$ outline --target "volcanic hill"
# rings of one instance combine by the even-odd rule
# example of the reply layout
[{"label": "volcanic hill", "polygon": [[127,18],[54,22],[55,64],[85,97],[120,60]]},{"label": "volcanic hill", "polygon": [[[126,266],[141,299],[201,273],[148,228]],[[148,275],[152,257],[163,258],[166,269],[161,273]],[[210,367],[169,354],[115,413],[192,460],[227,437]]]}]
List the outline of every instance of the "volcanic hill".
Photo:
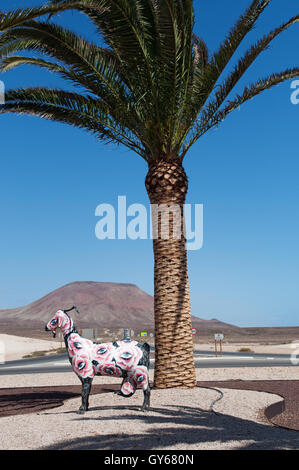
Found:
[{"label": "volcanic hill", "polygon": [[[0,326],[11,326],[40,328],[51,318],[58,309],[66,309],[76,305],[81,313],[71,311],[71,315],[78,327],[83,328],[103,327],[108,328],[122,328],[128,326],[132,328],[154,328],[154,301],[153,297],[132,284],[105,282],[93,282],[72,282],[51,292],[38,300],[33,302],[26,306],[12,309],[0,310]],[[239,328],[219,321],[215,319],[205,320],[192,316],[192,323],[193,327],[218,331],[230,328],[238,330]]]}]

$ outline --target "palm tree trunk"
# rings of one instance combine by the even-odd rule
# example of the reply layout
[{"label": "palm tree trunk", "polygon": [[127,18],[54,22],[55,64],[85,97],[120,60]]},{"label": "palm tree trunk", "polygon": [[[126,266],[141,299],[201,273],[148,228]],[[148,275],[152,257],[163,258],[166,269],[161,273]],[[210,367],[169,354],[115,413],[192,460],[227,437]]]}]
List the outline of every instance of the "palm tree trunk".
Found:
[{"label": "palm tree trunk", "polygon": [[[196,386],[196,378],[193,353],[193,346],[187,261],[186,242],[184,232],[184,206],[188,185],[186,174],[180,162],[174,162],[162,160],[150,163],[145,183],[152,207],[153,244],[154,254],[154,299],[155,321],[155,365],[154,388],[188,388]],[[180,235],[177,230],[179,225]]]}]

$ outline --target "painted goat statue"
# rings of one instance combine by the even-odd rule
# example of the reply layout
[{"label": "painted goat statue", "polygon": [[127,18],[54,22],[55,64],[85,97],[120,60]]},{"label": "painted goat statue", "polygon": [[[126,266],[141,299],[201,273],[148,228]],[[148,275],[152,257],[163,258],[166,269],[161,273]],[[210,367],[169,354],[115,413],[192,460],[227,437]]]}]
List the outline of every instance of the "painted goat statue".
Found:
[{"label": "painted goat statue", "polygon": [[149,354],[150,348],[147,343],[139,343],[128,338],[110,343],[96,343],[80,336],[76,330],[72,318],[66,313],[74,309],[78,312],[75,306],[67,310],[58,310],[54,316],[46,325],[45,330],[53,332],[55,338],[57,328],[61,328],[68,354],[69,360],[75,373],[79,378],[82,384],[82,403],[78,411],[81,414],[88,410],[89,402],[89,397],[92,381],[95,375],[106,376],[122,377],[123,379],[120,390],[116,393],[124,397],[129,397],[133,395],[138,387],[142,388],[144,393],[144,400],[141,411],[149,410],[150,400],[149,371]]}]

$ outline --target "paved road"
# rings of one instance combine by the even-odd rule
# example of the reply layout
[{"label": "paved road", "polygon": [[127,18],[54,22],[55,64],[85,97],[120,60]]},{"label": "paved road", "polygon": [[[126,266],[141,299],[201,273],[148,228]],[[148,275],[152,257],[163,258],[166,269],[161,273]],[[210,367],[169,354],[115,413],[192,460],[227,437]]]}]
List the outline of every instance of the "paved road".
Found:
[{"label": "paved road", "polygon": [[[215,357],[215,353],[209,351],[195,350],[194,353],[196,368],[250,367],[296,366],[291,362],[291,356],[287,354],[260,354],[238,353],[230,353],[224,352],[222,356]],[[50,356],[6,362],[5,364],[0,364],[0,375],[28,374],[33,373],[67,372],[72,370],[66,354],[59,354],[61,355]],[[153,358],[151,361],[151,369],[154,365]]]}]

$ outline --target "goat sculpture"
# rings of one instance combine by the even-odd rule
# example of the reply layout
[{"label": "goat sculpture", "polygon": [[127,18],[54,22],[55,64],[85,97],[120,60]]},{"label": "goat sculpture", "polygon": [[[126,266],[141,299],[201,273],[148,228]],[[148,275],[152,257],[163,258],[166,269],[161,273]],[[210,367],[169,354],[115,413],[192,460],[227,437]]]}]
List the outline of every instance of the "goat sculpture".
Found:
[{"label": "goat sculpture", "polygon": [[54,316],[47,324],[45,328],[46,331],[52,331],[55,338],[57,328],[61,328],[68,354],[69,360],[75,373],[79,378],[82,384],[82,403],[78,411],[80,415],[89,409],[89,396],[93,379],[95,375],[100,375],[119,377],[124,377],[120,390],[116,393],[124,397],[129,397],[134,394],[138,386],[142,388],[144,393],[144,400],[141,411],[149,410],[150,400],[149,371],[149,356],[150,346],[146,343],[139,343],[128,338],[110,343],[95,343],[88,339],[81,337],[75,328],[73,319],[66,313],[74,309],[78,312],[75,306],[67,310],[58,310]]}]

